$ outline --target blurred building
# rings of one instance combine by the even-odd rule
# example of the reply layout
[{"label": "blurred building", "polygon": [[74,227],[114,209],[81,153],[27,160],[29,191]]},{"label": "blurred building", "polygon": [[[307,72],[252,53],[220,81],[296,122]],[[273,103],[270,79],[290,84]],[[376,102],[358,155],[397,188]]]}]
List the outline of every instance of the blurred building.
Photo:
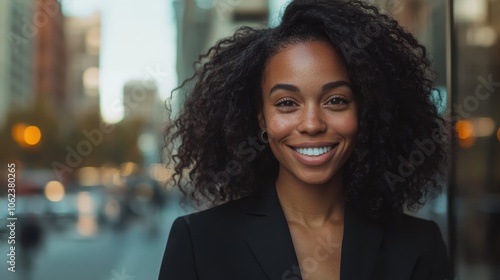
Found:
[{"label": "blurred building", "polygon": [[30,105],[33,99],[34,83],[33,59],[34,57],[34,42],[38,32],[39,28],[37,24],[33,22],[33,18],[35,8],[33,0],[6,0],[0,2],[0,34],[2,34],[2,40],[0,40],[0,127],[4,125],[5,119],[9,110],[14,107],[26,107]]},{"label": "blurred building", "polygon": [[159,97],[157,85],[154,80],[131,80],[125,83],[123,91],[124,113],[123,122],[134,124],[138,124],[140,126],[138,138],[138,147],[143,157],[145,166],[159,162],[159,151],[164,125],[163,121],[165,109],[163,102]]},{"label": "blurred building", "polygon": [[129,120],[134,119],[139,120],[149,127],[157,127],[159,123],[164,119],[162,115],[164,107],[162,102],[159,97],[157,85],[154,80],[130,80],[125,83],[123,91],[124,113],[124,120]]},{"label": "blurred building", "polygon": [[35,59],[34,63],[35,69],[35,95],[47,102],[54,109],[61,114],[67,113],[66,106],[66,101],[67,97],[66,84],[67,63],[66,54],[66,43],[64,25],[64,16],[62,12],[61,4],[56,0],[35,0],[33,22],[37,29],[37,33],[35,38]]},{"label": "blurred building", "polygon": [[[177,31],[178,37],[177,44],[177,68],[179,83],[180,84],[194,73],[193,68],[193,64],[197,59],[200,54],[204,53],[219,40],[224,37],[229,36],[239,27],[244,26],[266,26],[268,21],[269,8],[267,0],[244,1],[224,0],[211,1],[197,0],[174,0],[174,8],[177,24]],[[181,107],[185,97],[181,96],[177,96],[174,100],[172,106],[174,113]]]},{"label": "blurred building", "polygon": [[67,86],[68,92],[68,104],[74,114],[78,117],[86,113],[99,111],[99,64],[101,40],[101,17],[100,13],[96,13],[88,17],[69,17],[65,19],[65,29],[68,42],[67,47],[68,58],[69,62]]}]

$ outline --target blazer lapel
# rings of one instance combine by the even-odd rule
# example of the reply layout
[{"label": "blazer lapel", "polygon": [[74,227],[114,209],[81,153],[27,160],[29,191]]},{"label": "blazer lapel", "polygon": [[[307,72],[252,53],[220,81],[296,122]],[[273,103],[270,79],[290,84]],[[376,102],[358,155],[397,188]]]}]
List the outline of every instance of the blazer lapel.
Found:
[{"label": "blazer lapel", "polygon": [[278,279],[301,280],[300,271],[289,228],[278,198],[275,187],[274,182],[265,185],[259,196],[243,205],[242,209],[247,215],[254,216],[253,219],[249,219],[250,223],[246,236],[246,241],[251,251],[269,279]]},{"label": "blazer lapel", "polygon": [[346,280],[350,279],[363,280],[373,279],[376,275],[376,263],[382,242],[383,235],[383,231],[380,226],[365,219],[355,213],[354,209],[346,205],[344,223],[344,232],[342,244],[341,261],[340,280]]}]

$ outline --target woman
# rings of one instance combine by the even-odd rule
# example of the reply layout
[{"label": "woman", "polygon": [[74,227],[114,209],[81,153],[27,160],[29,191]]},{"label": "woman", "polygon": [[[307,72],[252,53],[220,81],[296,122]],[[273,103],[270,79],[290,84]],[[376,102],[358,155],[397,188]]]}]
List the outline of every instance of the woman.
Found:
[{"label": "woman", "polygon": [[200,60],[206,62],[196,72],[184,110],[166,132],[167,143],[183,143],[176,149],[174,182],[198,204],[208,202],[211,209],[177,218],[172,226],[158,279],[399,279],[446,279],[449,275],[446,249],[436,223],[403,214],[403,208],[415,209],[440,189],[436,179],[446,158],[442,129],[444,122],[439,116],[432,96],[433,84],[425,49],[393,19],[379,13],[376,8],[359,1],[296,1],[289,4],[278,27],[261,29],[241,28],[231,37],[220,41]]}]

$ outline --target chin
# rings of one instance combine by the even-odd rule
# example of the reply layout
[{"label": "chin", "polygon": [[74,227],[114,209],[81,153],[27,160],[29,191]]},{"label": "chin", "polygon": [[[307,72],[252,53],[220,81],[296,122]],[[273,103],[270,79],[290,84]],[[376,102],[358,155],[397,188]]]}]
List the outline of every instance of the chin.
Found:
[{"label": "chin", "polygon": [[323,185],[333,181],[333,175],[328,176],[323,173],[321,174],[309,173],[311,174],[298,174],[300,175],[296,177],[300,178],[298,179],[308,185]]}]

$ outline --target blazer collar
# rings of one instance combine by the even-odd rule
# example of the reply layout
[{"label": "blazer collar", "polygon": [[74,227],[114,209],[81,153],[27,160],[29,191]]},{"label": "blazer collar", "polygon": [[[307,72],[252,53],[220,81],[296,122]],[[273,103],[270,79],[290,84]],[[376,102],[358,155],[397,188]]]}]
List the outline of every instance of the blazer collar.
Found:
[{"label": "blazer collar", "polygon": [[[246,235],[246,242],[269,279],[302,279],[296,254],[288,225],[277,194],[274,182],[264,184],[262,191],[250,198],[242,207],[242,211],[246,214],[253,217],[250,221],[250,226]],[[350,206],[346,205],[344,221],[344,231],[342,245],[340,280],[346,280],[350,279],[365,280],[372,279],[375,266],[383,235],[382,228],[378,225],[362,218]]]}]

